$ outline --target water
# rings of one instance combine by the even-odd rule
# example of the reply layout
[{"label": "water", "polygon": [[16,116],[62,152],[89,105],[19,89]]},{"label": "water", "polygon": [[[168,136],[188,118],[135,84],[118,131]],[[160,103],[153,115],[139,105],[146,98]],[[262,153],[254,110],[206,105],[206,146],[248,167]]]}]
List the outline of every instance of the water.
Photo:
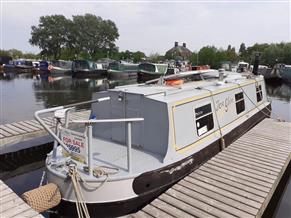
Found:
[{"label": "water", "polygon": [[[0,80],[1,100],[1,117],[0,124],[33,119],[33,114],[36,110],[83,101],[90,100],[93,92],[105,90],[113,87],[117,85],[121,85],[133,83],[135,81],[111,81],[104,79],[99,80],[87,79],[73,79],[69,77],[57,78],[53,81],[29,75],[12,75],[11,77]],[[24,192],[32,189],[38,187],[44,170],[44,162],[33,164],[31,166],[25,166],[7,175],[5,181],[16,193],[20,195]],[[291,122],[291,85],[283,84],[267,84],[267,93],[272,103],[273,118],[279,117],[287,121]],[[276,211],[275,216],[280,218],[291,217],[291,182],[290,178]]]},{"label": "water", "polygon": [[92,80],[94,79],[73,79],[69,76],[65,77],[54,78],[54,81],[48,81],[47,78],[42,78],[28,74],[17,75],[13,74],[13,76],[7,77],[4,79],[0,80],[1,100],[1,113],[0,124],[9,123],[17,121],[33,119],[33,114],[36,110],[68,104],[89,100],[91,99],[91,93],[98,91],[103,91],[109,88],[112,88],[117,85],[122,85],[132,83],[135,81],[110,81],[106,79]]}]

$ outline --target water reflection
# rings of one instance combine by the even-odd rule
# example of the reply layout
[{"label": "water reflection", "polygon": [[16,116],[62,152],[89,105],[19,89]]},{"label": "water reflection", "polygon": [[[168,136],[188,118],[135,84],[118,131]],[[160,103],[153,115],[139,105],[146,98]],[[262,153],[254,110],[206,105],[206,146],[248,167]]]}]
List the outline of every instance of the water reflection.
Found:
[{"label": "water reflection", "polygon": [[268,82],[266,86],[267,95],[272,98],[276,98],[276,99],[288,102],[290,102],[291,96],[291,84],[285,83],[272,83]]},{"label": "water reflection", "polygon": [[91,99],[92,93],[109,89],[119,85],[131,84],[136,82],[135,80],[117,81],[110,81],[105,78],[96,80],[94,79],[73,79],[69,76],[65,77],[59,77],[53,78],[44,74],[39,75],[7,73],[8,74],[3,75],[0,81],[2,102],[5,102],[2,107],[0,124],[30,119],[33,119],[33,114],[36,110],[79,102],[89,100]]}]

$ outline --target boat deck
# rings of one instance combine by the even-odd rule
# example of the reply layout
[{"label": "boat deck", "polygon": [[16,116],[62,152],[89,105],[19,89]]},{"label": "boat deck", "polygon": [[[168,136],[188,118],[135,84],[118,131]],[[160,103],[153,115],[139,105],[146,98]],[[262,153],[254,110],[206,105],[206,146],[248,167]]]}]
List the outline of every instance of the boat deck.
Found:
[{"label": "boat deck", "polygon": [[[127,146],[108,141],[106,141],[94,138],[93,141],[94,146],[93,147],[93,159],[96,166],[104,165],[112,167],[116,167],[120,169],[118,176],[128,175],[129,174],[127,166]],[[149,171],[158,168],[162,166],[162,156],[144,151],[144,150],[134,147],[132,149],[132,168],[131,175],[138,174],[142,172]],[[114,176],[110,177],[114,179]]]},{"label": "boat deck", "polygon": [[0,217],[6,218],[15,217],[37,218],[42,218],[45,216],[43,216],[34,210],[27,204],[15,193],[1,180],[0,181]]},{"label": "boat deck", "polygon": [[290,164],[291,154],[291,123],[284,122],[280,122],[270,119],[265,119],[251,130],[214,157],[201,166],[196,170],[173,186],[137,213],[129,215],[128,217],[261,217],[268,205],[285,171]]}]

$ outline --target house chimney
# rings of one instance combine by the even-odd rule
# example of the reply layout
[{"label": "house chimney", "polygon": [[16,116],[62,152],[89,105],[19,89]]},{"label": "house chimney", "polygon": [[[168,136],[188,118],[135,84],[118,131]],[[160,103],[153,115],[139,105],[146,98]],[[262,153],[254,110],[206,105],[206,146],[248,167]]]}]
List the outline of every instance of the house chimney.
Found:
[{"label": "house chimney", "polygon": [[187,48],[186,47],[186,43],[183,43],[183,47]]},{"label": "house chimney", "polygon": [[178,46],[178,42],[175,42],[174,46],[175,45],[176,48]]}]

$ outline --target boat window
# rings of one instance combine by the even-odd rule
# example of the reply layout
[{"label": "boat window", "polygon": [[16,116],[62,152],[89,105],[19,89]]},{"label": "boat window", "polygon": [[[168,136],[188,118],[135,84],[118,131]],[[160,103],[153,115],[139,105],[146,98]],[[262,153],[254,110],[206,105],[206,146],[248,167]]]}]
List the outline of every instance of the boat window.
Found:
[{"label": "boat window", "polygon": [[195,109],[195,113],[196,121],[197,132],[198,136],[200,136],[206,133],[214,128],[213,116],[211,108],[211,104],[208,104],[201,107]]},{"label": "boat window", "polygon": [[236,94],[235,95],[236,107],[236,111],[238,115],[239,114],[245,110],[245,105],[243,92],[241,92]]},{"label": "boat window", "polygon": [[260,102],[261,101],[263,97],[262,90],[262,86],[261,85],[257,85],[256,88],[256,89],[257,102]]}]

